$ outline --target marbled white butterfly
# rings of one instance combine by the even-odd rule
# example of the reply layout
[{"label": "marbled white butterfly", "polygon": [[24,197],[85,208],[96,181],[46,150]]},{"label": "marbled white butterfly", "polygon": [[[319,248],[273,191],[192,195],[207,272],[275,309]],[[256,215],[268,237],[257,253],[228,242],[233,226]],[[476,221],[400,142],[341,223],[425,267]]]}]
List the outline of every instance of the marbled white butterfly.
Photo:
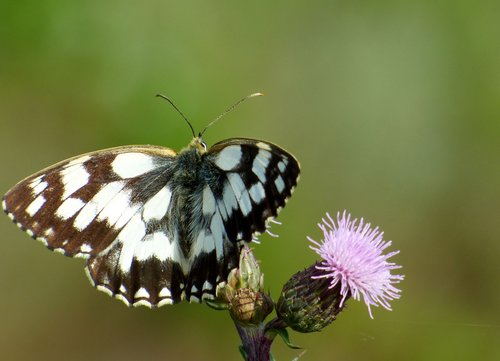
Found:
[{"label": "marbled white butterfly", "polygon": [[266,229],[293,191],[299,177],[299,164],[291,154],[271,143],[254,139],[235,138],[222,141],[207,149],[200,132],[187,147],[178,153],[168,148],[148,145],[119,147],[94,152],[72,158],[49,167],[21,181],[4,196],[2,205],[6,213],[20,228],[52,250],[71,257],[81,257],[87,259],[86,271],[92,284],[100,290],[123,301],[127,305],[157,307],[185,300],[200,302],[205,299],[213,299],[218,284],[225,281],[230,270],[238,266],[240,248]]}]

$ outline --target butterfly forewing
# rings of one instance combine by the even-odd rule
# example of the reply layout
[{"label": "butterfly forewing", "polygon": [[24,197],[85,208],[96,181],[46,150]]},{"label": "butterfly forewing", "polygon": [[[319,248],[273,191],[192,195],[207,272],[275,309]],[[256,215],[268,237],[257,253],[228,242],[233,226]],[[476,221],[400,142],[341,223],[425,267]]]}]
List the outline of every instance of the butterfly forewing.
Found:
[{"label": "butterfly forewing", "polygon": [[161,147],[151,147],[131,146],[110,149],[87,154],[64,161],[35,174],[20,182],[4,196],[4,208],[8,215],[23,229],[36,238],[47,244],[50,249],[55,249],[70,256],[88,256],[97,254],[106,248],[126,222],[134,201],[141,203],[141,195],[134,186],[143,177],[147,178],[152,171],[167,167],[176,154],[172,151]]},{"label": "butterfly forewing", "polygon": [[127,146],[90,153],[59,163],[23,180],[4,196],[3,205],[7,214],[21,228],[51,249],[67,255],[88,258],[86,272],[97,288],[124,301],[128,305],[160,306],[182,300],[197,301],[214,297],[217,284],[226,280],[229,271],[237,266],[241,246],[266,230],[268,219],[275,217],[290,195],[297,181],[299,173],[298,163],[292,155],[273,144],[252,139],[231,139],[218,143],[205,152],[199,145],[202,139],[197,138],[189,147],[178,154],[167,148],[152,146]]}]

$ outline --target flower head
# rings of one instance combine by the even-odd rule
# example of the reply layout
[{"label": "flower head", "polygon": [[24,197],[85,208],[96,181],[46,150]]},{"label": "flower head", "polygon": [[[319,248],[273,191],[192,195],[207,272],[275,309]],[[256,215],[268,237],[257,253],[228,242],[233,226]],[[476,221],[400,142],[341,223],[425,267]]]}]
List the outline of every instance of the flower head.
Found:
[{"label": "flower head", "polygon": [[359,301],[363,296],[363,301],[367,305],[370,316],[372,318],[371,306],[379,305],[391,311],[389,301],[400,298],[400,290],[394,285],[404,279],[403,275],[391,275],[391,270],[398,269],[402,267],[386,260],[400,252],[394,251],[387,254],[381,253],[391,245],[391,241],[383,241],[383,233],[377,228],[371,228],[370,223],[365,223],[362,218],[358,223],[357,219],[351,220],[351,216],[344,211],[342,216],[338,213],[336,222],[327,213],[327,220],[323,219],[323,223],[318,225],[324,234],[323,242],[317,242],[309,237],[307,238],[315,245],[310,247],[322,257],[322,262],[315,267],[322,271],[320,275],[311,276],[316,279],[325,278],[330,280],[329,288],[333,288],[339,284],[342,298],[340,308],[349,296]]}]

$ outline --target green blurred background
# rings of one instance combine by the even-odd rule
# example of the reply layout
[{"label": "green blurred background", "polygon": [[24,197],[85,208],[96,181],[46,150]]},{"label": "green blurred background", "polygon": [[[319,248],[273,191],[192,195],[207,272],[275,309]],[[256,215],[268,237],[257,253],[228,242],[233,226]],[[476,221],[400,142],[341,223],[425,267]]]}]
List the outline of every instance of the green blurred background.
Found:
[{"label": "green blurred background", "polygon": [[[276,298],[288,276],[316,260],[305,237],[321,238],[316,224],[327,210],[332,213],[345,209],[380,226],[400,254],[393,259],[403,266],[402,299],[393,302],[393,312],[375,309],[372,321],[363,304],[351,301],[335,323],[319,334],[291,334],[292,341],[308,349],[300,360],[500,360],[500,351],[500,20],[500,3],[496,1],[224,1],[89,1],[81,2],[4,0],[0,1],[0,131],[2,144],[0,189],[2,193],[29,174],[64,158],[98,149],[127,144],[158,144],[181,150],[191,139],[188,127],[167,103],[153,97],[158,91],[170,95],[199,130],[238,98],[259,90],[268,96],[248,101],[209,130],[204,137],[208,144],[236,136],[260,138],[274,142],[291,151],[302,163],[302,176],[296,192],[279,218],[283,225],[272,228],[281,238],[262,237],[256,251],[266,277],[266,286]],[[0,360],[240,360],[237,335],[228,314],[199,305],[182,304],[153,311],[145,308],[131,309],[91,287],[83,271],[84,262],[53,254],[21,232],[5,217],[0,217]],[[272,349],[278,360],[289,360],[300,354],[277,341]]]}]

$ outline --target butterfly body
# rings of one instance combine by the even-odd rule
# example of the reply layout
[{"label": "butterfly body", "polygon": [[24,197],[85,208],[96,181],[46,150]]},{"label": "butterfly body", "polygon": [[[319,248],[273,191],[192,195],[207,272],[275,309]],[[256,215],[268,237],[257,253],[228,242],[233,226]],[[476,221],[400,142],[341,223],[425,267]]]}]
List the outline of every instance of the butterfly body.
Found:
[{"label": "butterfly body", "polygon": [[238,266],[239,253],[242,246],[267,229],[269,220],[276,216],[296,185],[299,173],[299,164],[293,156],[276,145],[263,141],[241,138],[230,139],[217,143],[208,150],[201,137],[195,137],[188,147],[177,153],[167,148],[155,146],[126,146],[99,151],[72,158],[45,169],[21,181],[4,196],[3,207],[9,217],[32,237],[41,241],[50,249],[68,256],[87,258],[86,271],[92,283],[99,289],[123,301],[128,305],[156,307],[177,302],[184,299],[197,302],[214,298],[217,285],[225,280],[230,270]]}]

